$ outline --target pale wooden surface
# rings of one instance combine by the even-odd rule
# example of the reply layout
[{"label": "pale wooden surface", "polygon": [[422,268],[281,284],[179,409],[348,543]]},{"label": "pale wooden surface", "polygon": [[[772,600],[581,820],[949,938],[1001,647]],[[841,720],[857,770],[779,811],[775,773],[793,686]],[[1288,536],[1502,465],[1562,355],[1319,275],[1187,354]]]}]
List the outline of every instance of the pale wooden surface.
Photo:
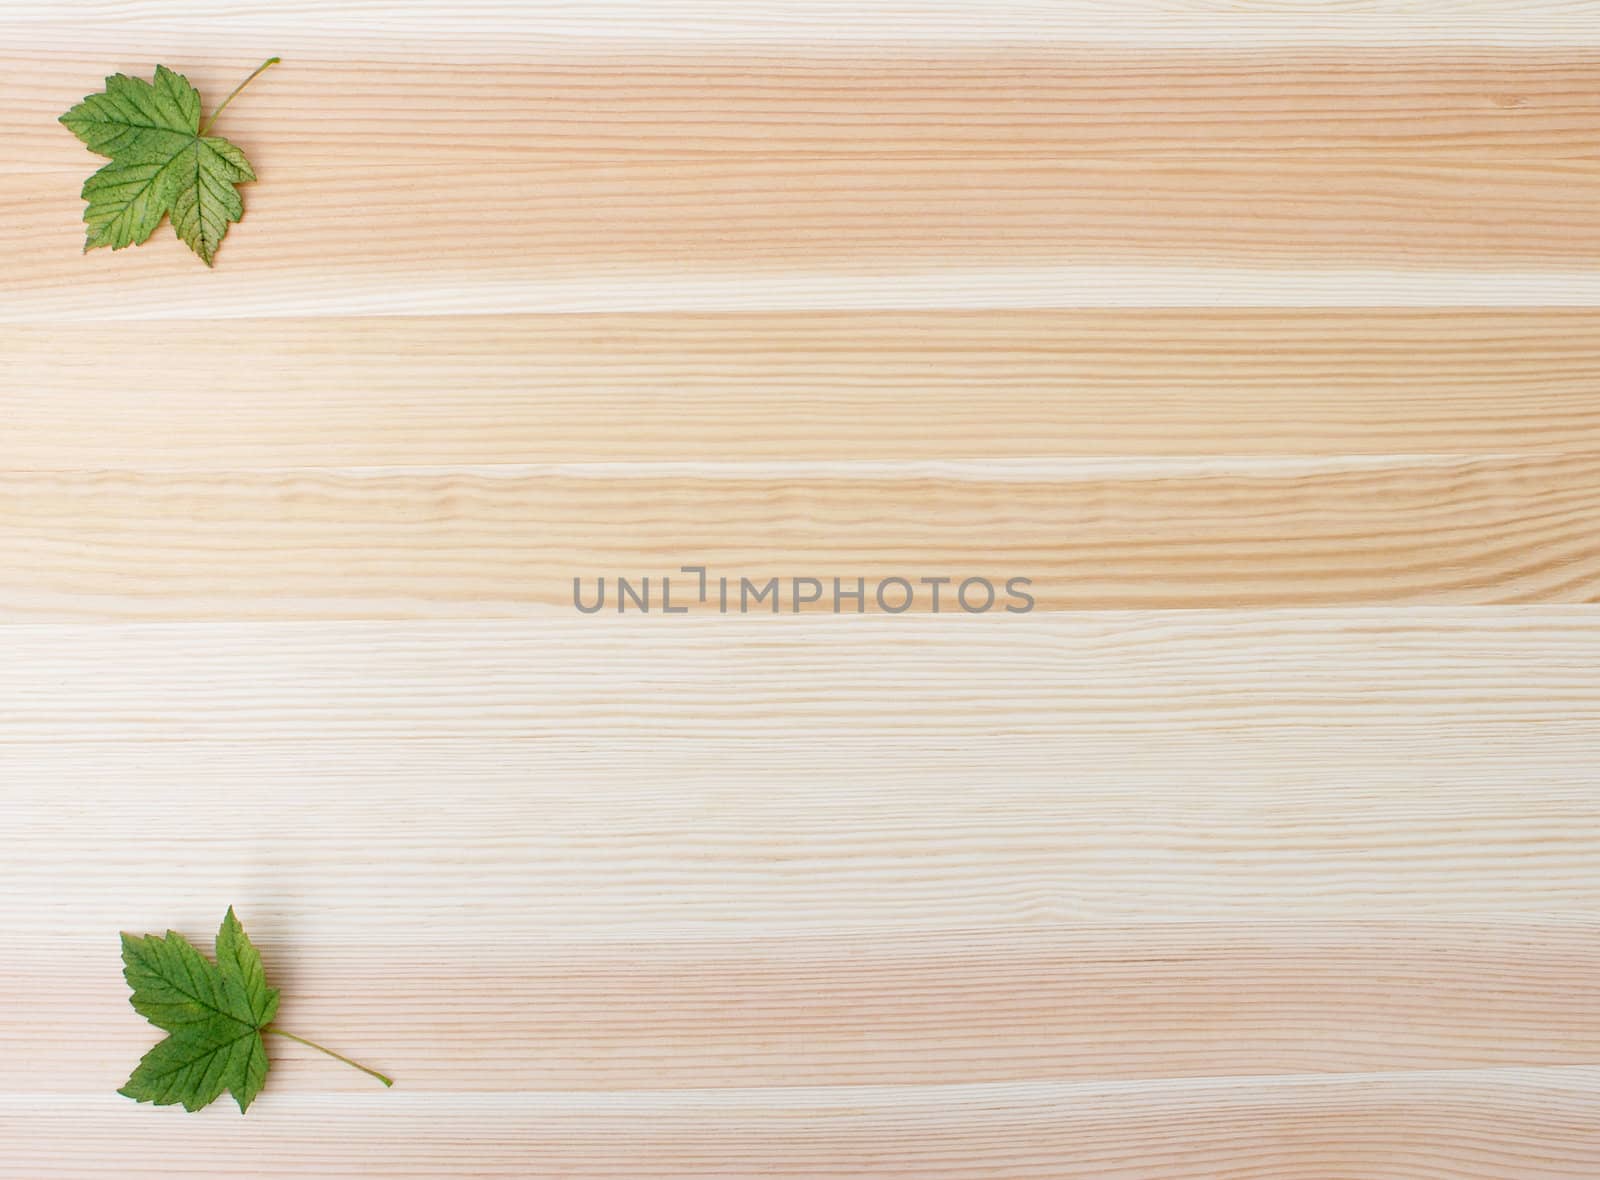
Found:
[{"label": "pale wooden surface", "polygon": [[[57,1177],[1081,1177],[1085,1180],[1594,1180],[1600,1164],[1600,318],[1600,5],[1582,0],[1242,4],[1211,0],[708,0],[17,3],[0,4],[0,734],[0,1177]],[[163,231],[144,249],[80,257],[77,188],[94,161],[52,120],[111,70],[182,69],[213,102],[262,57],[286,57],[223,117],[262,175],[210,274]],[[113,1092],[154,1034],[127,1006],[115,956],[117,929],[209,931],[236,904],[285,990],[284,1023],[394,1073],[392,1092],[289,1045],[250,1115],[138,1108]],[[1032,574],[1041,609],[1029,617],[585,618],[570,610],[571,576],[654,572],[693,560],[745,574]]]}]

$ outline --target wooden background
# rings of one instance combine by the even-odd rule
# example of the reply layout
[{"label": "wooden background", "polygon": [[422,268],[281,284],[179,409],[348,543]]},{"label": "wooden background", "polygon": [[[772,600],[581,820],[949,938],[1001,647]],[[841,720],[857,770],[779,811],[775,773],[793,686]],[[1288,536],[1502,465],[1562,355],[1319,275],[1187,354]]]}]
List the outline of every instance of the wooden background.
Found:
[{"label": "wooden background", "polygon": [[[855,0],[5,1],[0,29],[0,1177],[865,1177],[1128,1180],[1594,1180],[1600,1165],[1600,309],[1600,4],[1578,0]],[[164,230],[144,249],[79,256],[79,184],[96,162],[54,119],[111,71],[182,70],[213,103],[268,54],[284,56],[219,122],[261,174],[211,273]],[[282,1023],[395,1074],[393,1091],[289,1044],[251,1113],[140,1108],[114,1092],[155,1034],[126,1006],[115,933],[179,928],[204,941],[233,902],[285,991]],[[692,561],[734,574],[1030,574],[1041,608],[1030,616],[580,617],[569,605],[571,577],[661,572]]]}]

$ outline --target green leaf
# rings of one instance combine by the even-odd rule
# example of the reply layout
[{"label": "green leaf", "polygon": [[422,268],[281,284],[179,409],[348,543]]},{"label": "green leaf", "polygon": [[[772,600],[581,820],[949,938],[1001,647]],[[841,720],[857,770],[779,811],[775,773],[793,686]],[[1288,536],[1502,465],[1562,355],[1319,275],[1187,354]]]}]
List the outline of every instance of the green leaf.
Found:
[{"label": "green leaf", "polygon": [[147,241],[170,209],[175,195],[175,169],[171,163],[141,162],[124,164],[113,161],[92,175],[84,184],[81,195],[87,204],[82,218],[88,226],[84,250],[104,246],[118,249]]},{"label": "green leaf", "polygon": [[229,1089],[243,1113],[261,1090],[269,1066],[262,1036],[277,1009],[278,993],[267,986],[260,956],[230,908],[217,938],[218,962],[211,962],[176,931],[163,936],[122,936],[124,975],[132,991],[129,1002],[142,1016],[171,1035],[146,1054],[120,1092],[133,1099],[164,1105],[180,1103],[191,1111],[201,1108]]},{"label": "green leaf", "polygon": [[230,906],[217,933],[215,962],[207,958],[182,935],[169,930],[165,936],[122,934],[122,956],[133,1009],[169,1035],[143,1057],[119,1093],[139,1101],[199,1110],[228,1090],[245,1113],[264,1086],[269,1067],[264,1038],[270,1032],[331,1056],[391,1086],[391,1078],[308,1040],[270,1026],[278,1011],[279,992],[269,986],[261,957]]},{"label": "green leaf", "polygon": [[219,970],[181,935],[170,930],[165,937],[121,935],[124,976],[132,991],[130,1002],[133,1008],[158,1028],[173,1031],[188,1025],[205,1023],[220,1015],[232,1018],[223,989],[223,978]]},{"label": "green leaf", "polygon": [[243,204],[234,186],[256,178],[242,152],[223,138],[207,137],[198,139],[177,158],[178,182],[172,205],[172,220],[175,232],[208,266],[213,265],[216,251],[232,222],[238,222],[243,216]]},{"label": "green leaf", "polygon": [[189,1026],[165,1039],[144,1055],[120,1093],[136,1100],[161,1105],[182,1104],[188,1111],[195,1111],[215,1100],[226,1089],[232,1089],[241,1111],[247,1110],[266,1078],[266,1054],[259,1032],[222,1020]]},{"label": "green leaf", "polygon": [[154,157],[169,157],[195,139],[200,125],[200,96],[182,75],[158,65],[153,83],[121,74],[108,76],[104,92],[88,96],[59,119],[92,151],[109,158],[132,161]]},{"label": "green leaf", "polygon": [[[59,119],[92,151],[111,159],[82,186],[87,229],[84,250],[107,246],[115,250],[147,241],[169,212],[177,235],[210,267],[230,224],[241,220],[244,210],[236,186],[257,178],[242,150],[224,138],[207,135],[201,124],[201,100],[198,91],[180,74],[158,65],[153,82],[118,74],[107,77],[105,91],[88,96]],[[243,83],[216,109],[212,121],[243,87]],[[276,61],[276,57],[263,64],[245,83]]]},{"label": "green leaf", "polygon": [[264,1027],[275,1017],[278,1008],[279,992],[268,987],[260,953],[250,940],[230,906],[221,927],[216,944],[218,964],[223,981],[230,994],[231,1002],[240,1003],[256,1025]]}]

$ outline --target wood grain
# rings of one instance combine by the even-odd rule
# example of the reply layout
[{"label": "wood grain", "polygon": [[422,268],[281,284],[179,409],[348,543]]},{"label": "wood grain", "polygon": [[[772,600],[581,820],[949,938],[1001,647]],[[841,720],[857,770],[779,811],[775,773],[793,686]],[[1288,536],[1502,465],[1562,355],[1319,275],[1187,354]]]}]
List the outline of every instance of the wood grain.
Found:
[{"label": "wood grain", "polygon": [[[1214,0],[463,0],[0,3],[0,946],[0,1179],[225,1175],[251,1180],[804,1177],[1011,1180],[1592,1180],[1600,1171],[1600,403],[1600,4],[1589,0],[1237,3]],[[113,70],[183,69],[213,102],[268,54],[284,56],[218,123],[257,165],[247,213],[208,272],[165,232],[141,250],[80,255],[79,184],[95,162],[54,119]],[[286,1025],[395,1074],[392,1092],[299,1046],[276,1046],[271,1083],[248,1115],[139,1108],[114,1092],[155,1033],[127,1008],[114,934],[178,928],[202,943],[232,902],[265,950]],[[735,577],[1031,576],[1036,612],[667,617],[574,612],[571,579],[672,574],[689,562]]]},{"label": "wood grain", "polygon": [[[336,287],[346,299],[366,290],[450,310],[466,292],[615,277],[832,275],[931,270],[1173,263],[1219,268],[1481,266],[1594,271],[1600,240],[1600,173],[1586,144],[1595,115],[1594,53],[1348,56],[1100,57],[1064,49],[981,54],[927,63],[871,54],[664,64],[524,58],[475,63],[469,86],[444,64],[400,71],[347,60],[351,45],[335,40],[316,58],[278,67],[229,124],[264,178],[228,248],[262,260],[208,276],[209,306],[273,294],[292,307]],[[162,260],[133,270],[104,250],[82,259],[64,247],[80,234],[76,193],[88,156],[52,118],[98,81],[105,59],[26,56],[15,63],[19,137],[0,173],[0,211],[35,257],[12,281],[21,311],[85,312],[80,279],[139,304],[187,298],[194,276],[185,250],[164,237],[139,252]],[[250,65],[219,62],[215,45],[186,68],[207,93],[223,92]],[[270,260],[253,243],[261,233],[272,241]]]},{"label": "wood grain", "polygon": [[0,344],[15,379],[0,389],[9,468],[228,470],[630,462],[676,463],[1018,460],[1149,457],[1508,454],[1592,450],[1600,441],[1600,408],[1592,389],[1600,358],[1600,315],[1590,310],[1142,310],[610,314],[269,319],[167,324],[111,323],[95,328],[96,345],[124,358],[111,387],[94,355],[73,357],[79,325],[0,326]]},{"label": "wood grain", "polygon": [[[31,834],[0,879],[38,899],[8,920],[18,934],[116,927],[224,888],[303,937],[488,940],[513,910],[531,935],[642,937],[728,926],[759,932],[959,925],[981,930],[1049,922],[1501,915],[1587,917],[1600,910],[1596,805],[1581,754],[1600,728],[1600,631],[1586,610],[1544,608],[1510,614],[1436,610],[1401,625],[1383,612],[1057,615],[952,625],[939,619],[638,620],[380,625],[294,624],[5,628],[0,700],[16,732],[0,745],[0,765],[13,783],[71,782],[71,805],[45,788],[14,795],[11,814]],[[202,816],[169,830],[144,818],[163,781],[188,783],[210,802]],[[65,840],[82,858],[72,880],[44,885]],[[51,752],[88,732],[96,751]]]},{"label": "wood grain", "polygon": [[[661,1178],[760,1174],[791,1177],[948,1176],[1003,1174],[1031,1180],[1155,1177],[1159,1180],[1207,1180],[1222,1173],[1253,1180],[1319,1180],[1334,1174],[1356,1180],[1504,1175],[1529,1180],[1588,1180],[1596,1147],[1596,1069],[1578,1067],[1183,1081],[707,1090],[689,1094],[530,1092],[449,1100],[435,1094],[263,1099],[277,1103],[277,1118],[242,1121],[219,1109],[176,1136],[124,1102],[103,1113],[57,1097],[8,1099],[0,1109],[0,1131],[23,1146],[11,1159],[20,1170],[50,1165],[59,1154],[34,1146],[72,1139],[88,1158],[116,1157],[122,1176],[158,1176],[213,1160],[279,1158],[289,1167],[323,1177],[537,1174],[595,1178],[641,1174]],[[1127,1167],[1129,1135],[1138,1137],[1140,1163]]]},{"label": "wood grain", "polygon": [[[439,954],[414,962],[402,942],[306,940],[294,933],[259,940],[270,962],[295,961],[282,1011],[284,1027],[325,1033],[404,1079],[396,1094],[483,1095],[651,1091],[689,1094],[718,1089],[945,1085],[955,1076],[966,1084],[1354,1074],[1381,1071],[1583,1065],[1600,1053],[1600,988],[1595,987],[1594,924],[1391,921],[1321,923],[1309,928],[1279,919],[1249,923],[912,930],[730,937],[692,935],[600,944],[556,941],[507,949],[490,940],[443,940]],[[107,1090],[107,1057],[136,1060],[155,1035],[128,1016],[117,981],[99,982],[105,946],[49,940],[12,957],[3,976],[10,996],[37,1018],[5,1030],[0,1052],[55,1093]],[[365,1098],[371,1081],[287,1045],[288,1060],[275,1062],[271,1100],[300,1090]]]},{"label": "wood grain", "polygon": [[1370,51],[1393,45],[1423,48],[1457,45],[1539,47],[1600,44],[1593,0],[1444,0],[1422,5],[1383,0],[1349,0],[1240,4],[1219,0],[1125,0],[1111,7],[1098,0],[993,0],[980,8],[951,0],[601,0],[575,7],[563,0],[465,0],[452,6],[446,21],[433,0],[284,0],[268,7],[231,0],[205,10],[175,10],[159,0],[45,0],[6,11],[28,44],[51,50],[81,51],[86,43],[117,52],[133,45],[201,47],[212,52],[269,42],[283,52],[323,52],[350,42],[390,56],[479,60],[496,51],[580,53],[593,47],[674,50],[687,55],[730,44],[746,50],[880,46],[930,53],[970,43],[1020,49],[1039,44],[1079,46],[1199,46],[1225,51],[1243,44],[1276,49],[1346,44]]},{"label": "wood grain", "polygon": [[[939,610],[958,614],[954,588],[969,578],[989,579],[995,611],[1027,609],[1004,590],[1013,577],[1029,578],[1037,609],[1460,603],[1591,602],[1600,576],[1600,456],[1564,455],[1532,458],[1202,464],[1186,474],[1170,465],[960,470],[802,468],[793,475],[693,467],[691,475],[643,469],[227,472],[31,472],[0,479],[0,542],[11,558],[0,574],[0,616],[11,619],[501,616],[574,610],[575,579],[593,605],[600,577],[610,578],[607,610],[623,609],[615,579],[653,577],[660,611],[661,578],[694,564],[731,579],[731,610],[794,611],[794,578],[816,577],[831,610],[833,586],[864,589],[860,610],[883,613],[905,605],[905,588],[878,597],[884,579],[903,578],[914,612],[936,609],[929,578],[949,580]],[[778,577],[778,593],[752,608],[741,579],[758,586]],[[970,595],[975,614],[991,602],[980,587]],[[679,603],[696,580],[679,576]]]},{"label": "wood grain", "polygon": [[[342,167],[356,149],[361,167],[398,168],[425,153],[478,169],[523,168],[532,160],[573,164],[627,160],[691,163],[743,158],[812,162],[998,158],[1203,160],[1221,153],[1318,161],[1459,162],[1479,167],[1518,159],[1537,165],[1589,159],[1600,100],[1587,81],[1600,61],[1600,49],[1512,53],[1494,50],[1228,53],[1172,50],[1095,51],[1020,46],[915,57],[872,53],[697,54],[694,59],[487,57],[465,74],[457,64],[419,60],[391,72],[335,52],[332,38],[322,52],[285,62],[228,114],[229,130],[265,160]],[[7,169],[76,172],[82,149],[54,119],[109,67],[103,54],[30,55],[0,50],[0,61],[23,103]],[[218,60],[214,49],[191,61],[171,61],[207,93],[226,92],[254,59]]]},{"label": "wood grain", "polygon": [[[620,158],[595,164],[528,157],[513,167],[477,168],[471,187],[428,154],[373,160],[279,159],[264,153],[248,221],[230,232],[229,253],[260,252],[260,235],[271,235],[271,269],[304,289],[343,269],[411,286],[426,274],[436,282],[500,282],[681,269],[732,272],[935,268],[952,254],[977,267],[1119,261],[1284,266],[1300,261],[1321,264],[1595,267],[1600,258],[1600,164],[1590,158],[1501,164],[1323,159],[1219,152],[1202,160],[943,157],[798,159],[733,156],[690,163]],[[70,141],[62,147],[78,170],[0,174],[0,214],[39,259],[18,287],[46,293],[88,280],[108,294],[132,278],[108,250],[82,260],[69,247],[81,237],[79,191],[86,161]],[[171,271],[193,278],[180,247],[163,237],[140,252],[166,256]],[[419,224],[450,226],[450,250],[443,256],[431,238],[408,231]],[[237,270],[215,284],[224,290],[241,282]],[[308,205],[324,211],[314,222],[301,216]]]}]

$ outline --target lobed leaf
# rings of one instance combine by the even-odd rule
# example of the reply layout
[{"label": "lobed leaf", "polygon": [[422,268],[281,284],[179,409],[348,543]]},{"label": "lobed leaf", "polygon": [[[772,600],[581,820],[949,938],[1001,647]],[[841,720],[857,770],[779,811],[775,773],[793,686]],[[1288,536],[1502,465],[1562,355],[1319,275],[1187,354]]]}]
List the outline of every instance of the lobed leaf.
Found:
[{"label": "lobed leaf", "polygon": [[267,985],[263,963],[259,952],[248,937],[230,905],[219,932],[216,945],[218,965],[232,1003],[242,1005],[257,1026],[265,1026],[275,1017],[280,993]]},{"label": "lobed leaf", "polygon": [[88,96],[59,119],[92,151],[111,158],[137,161],[151,155],[169,157],[198,135],[201,106],[200,95],[187,79],[163,66],[157,66],[154,83],[120,74],[108,76],[104,92]]},{"label": "lobed leaf", "polygon": [[243,205],[235,186],[257,178],[243,152],[224,138],[200,135],[201,98],[185,77],[158,65],[153,83],[120,74],[108,76],[104,92],[88,96],[59,119],[91,150],[111,159],[83,185],[85,251],[104,246],[118,249],[146,242],[170,212],[176,234],[210,267],[230,224],[243,218]]},{"label": "lobed leaf", "polygon": [[261,958],[230,906],[217,936],[217,962],[207,958],[180,934],[170,931],[163,937],[122,935],[123,972],[132,992],[129,1002],[141,1015],[170,1035],[146,1053],[119,1093],[139,1101],[162,1105],[181,1104],[193,1112],[215,1100],[226,1089],[232,1093],[242,1113],[247,1110],[264,1085],[269,1066],[262,1033],[276,1014],[279,993],[268,986]]}]

